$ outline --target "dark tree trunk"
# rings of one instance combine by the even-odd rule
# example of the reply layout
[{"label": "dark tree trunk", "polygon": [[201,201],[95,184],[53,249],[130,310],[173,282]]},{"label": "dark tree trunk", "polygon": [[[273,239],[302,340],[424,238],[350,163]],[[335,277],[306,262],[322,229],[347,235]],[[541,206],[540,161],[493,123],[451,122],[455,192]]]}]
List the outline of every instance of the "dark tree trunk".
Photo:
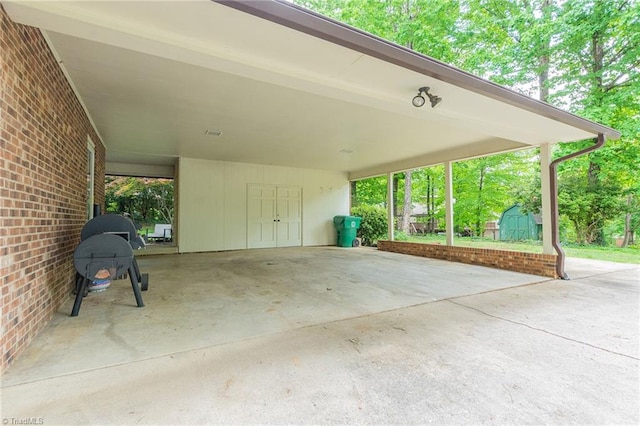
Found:
[{"label": "dark tree trunk", "polygon": [[412,171],[406,171],[404,174],[405,177],[404,182],[404,198],[402,218],[402,231],[407,234],[410,232],[409,225],[411,210],[412,186]]},{"label": "dark tree trunk", "polygon": [[485,166],[483,165],[480,170],[479,182],[478,189],[479,189],[478,194],[476,213],[475,231],[475,235],[478,236],[480,235],[482,231],[481,216],[481,212],[483,200],[483,192],[485,172]]},{"label": "dark tree trunk", "polygon": [[[541,46],[540,55],[538,59],[539,63],[538,78],[539,82],[540,100],[546,102],[547,102],[549,95],[549,86],[548,82],[549,78],[550,56],[551,39],[550,35],[546,34]],[[542,14],[546,22],[551,22],[551,0],[544,0],[541,5]]]},{"label": "dark tree trunk", "polygon": [[397,174],[393,174],[393,204],[394,202],[393,208],[394,218],[397,218],[399,215],[399,203],[398,196],[399,178]]},{"label": "dark tree trunk", "polygon": [[632,195],[627,195],[627,205],[629,209],[626,214],[625,218],[624,239],[621,247],[628,247],[633,241],[633,231],[631,228],[631,214],[630,210],[632,205]]}]

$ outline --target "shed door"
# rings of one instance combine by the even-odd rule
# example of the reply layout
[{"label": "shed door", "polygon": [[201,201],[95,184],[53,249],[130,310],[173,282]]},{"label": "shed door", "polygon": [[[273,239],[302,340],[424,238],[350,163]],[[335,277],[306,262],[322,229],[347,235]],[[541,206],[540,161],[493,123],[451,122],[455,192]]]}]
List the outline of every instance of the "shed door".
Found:
[{"label": "shed door", "polygon": [[248,199],[247,212],[248,216],[247,243],[247,248],[259,248],[278,247],[301,246],[302,241],[301,234],[302,221],[301,223],[302,189],[298,187],[280,187],[269,185],[257,185],[249,184],[248,189]]},{"label": "shed door", "polygon": [[505,225],[504,225],[506,240],[517,240],[518,221],[517,216],[510,215],[505,218],[507,219],[503,221]]},{"label": "shed door", "polygon": [[529,231],[529,218],[527,215],[517,216],[517,240],[526,240],[530,238]]}]

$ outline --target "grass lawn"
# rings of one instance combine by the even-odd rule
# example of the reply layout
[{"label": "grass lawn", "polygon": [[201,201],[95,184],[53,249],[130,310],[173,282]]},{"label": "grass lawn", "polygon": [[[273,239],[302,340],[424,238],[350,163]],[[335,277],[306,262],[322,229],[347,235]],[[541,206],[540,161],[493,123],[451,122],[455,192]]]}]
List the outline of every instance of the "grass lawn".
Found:
[{"label": "grass lawn", "polygon": [[[640,264],[640,250],[638,246],[625,248],[592,246],[579,246],[567,245],[563,247],[565,252],[568,257],[574,257],[625,263]],[[456,237],[453,243],[457,246],[485,248],[500,250],[507,250],[536,253],[542,253],[542,243],[533,241],[513,242],[501,241],[497,241],[485,238],[461,237]],[[445,235],[412,235],[408,237],[407,241],[421,243],[445,243]]]},{"label": "grass lawn", "polygon": [[624,248],[610,247],[601,247],[569,246],[564,248],[565,252],[568,257],[572,257],[610,261],[614,262],[625,263],[640,264],[640,249],[632,247],[623,249]]}]

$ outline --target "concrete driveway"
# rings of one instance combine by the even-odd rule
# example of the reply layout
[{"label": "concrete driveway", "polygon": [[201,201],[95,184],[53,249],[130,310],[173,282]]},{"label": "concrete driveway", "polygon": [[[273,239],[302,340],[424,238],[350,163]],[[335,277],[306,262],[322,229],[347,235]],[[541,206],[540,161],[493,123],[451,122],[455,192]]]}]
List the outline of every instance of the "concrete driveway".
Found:
[{"label": "concrete driveway", "polygon": [[41,418],[45,424],[309,423],[524,423],[637,424],[640,420],[639,370],[640,272],[639,266],[568,259],[569,282],[504,271],[364,249],[304,248],[148,257],[140,259],[141,270],[151,274],[150,290],[144,294],[146,308],[138,309],[127,281],[116,281],[107,292],[87,296],[78,318],[70,318],[71,301],[2,377],[2,417],[8,419]]}]

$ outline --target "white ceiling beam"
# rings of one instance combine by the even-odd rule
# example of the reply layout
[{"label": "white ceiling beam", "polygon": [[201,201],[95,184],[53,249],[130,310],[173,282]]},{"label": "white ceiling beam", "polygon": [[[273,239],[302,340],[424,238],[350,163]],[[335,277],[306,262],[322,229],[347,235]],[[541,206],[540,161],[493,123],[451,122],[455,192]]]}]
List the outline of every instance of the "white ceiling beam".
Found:
[{"label": "white ceiling beam", "polygon": [[414,157],[399,161],[387,163],[361,170],[356,171],[349,173],[349,180],[359,180],[383,175],[389,173],[395,173],[432,166],[444,163],[446,161],[459,161],[516,150],[530,148],[529,146],[502,139],[492,139],[469,145],[462,146]]}]

